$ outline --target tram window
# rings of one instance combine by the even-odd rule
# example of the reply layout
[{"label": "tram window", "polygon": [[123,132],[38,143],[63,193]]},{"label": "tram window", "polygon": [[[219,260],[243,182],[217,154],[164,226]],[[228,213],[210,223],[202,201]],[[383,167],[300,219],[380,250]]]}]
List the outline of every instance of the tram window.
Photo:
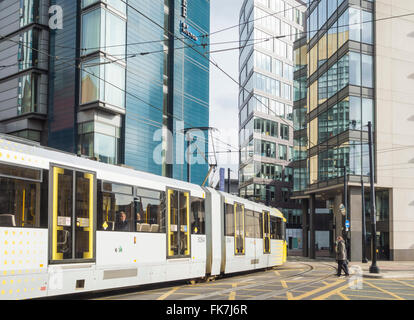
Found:
[{"label": "tram window", "polygon": [[270,218],[270,229],[271,239],[278,239],[277,236],[277,218],[272,216]]},{"label": "tram window", "polygon": [[112,183],[107,182],[103,182],[103,185],[102,190],[105,192],[120,193],[128,195],[132,195],[133,194],[133,190],[132,186],[123,185]]},{"label": "tram window", "polygon": [[234,236],[234,208],[233,204],[227,204],[226,202],[225,207],[225,235],[228,236]]},{"label": "tram window", "polygon": [[190,200],[191,203],[190,208],[190,222],[191,230],[192,234],[205,234],[205,203],[204,199],[197,198],[195,197],[191,197]]},{"label": "tram window", "polygon": [[277,231],[278,235],[278,239],[281,240],[285,240],[285,224],[283,220],[284,219],[278,218],[278,229]]},{"label": "tram window", "polygon": [[257,238],[259,231],[258,233],[259,222],[253,211],[246,209],[245,212],[245,224],[246,222],[245,229],[245,233],[246,237],[251,238]]},{"label": "tram window", "polygon": [[[73,215],[73,170],[62,169],[62,173],[58,174],[57,181],[58,196],[57,203],[57,227],[59,228],[57,231],[57,241],[56,250],[59,255],[62,255],[62,259],[69,259],[73,257],[72,253],[73,251],[72,241]],[[54,170],[59,171],[55,167]]]},{"label": "tram window", "polygon": [[162,192],[150,190],[138,189],[137,192],[137,198],[135,201],[135,216],[136,220],[135,227],[135,231],[140,232],[165,233],[166,201],[165,192]]},{"label": "tram window", "polygon": [[134,219],[132,214],[134,206],[134,198],[131,196],[127,196],[122,194],[108,193],[103,193],[102,196],[101,213],[98,217],[98,229],[108,231],[134,231]]},{"label": "tram window", "polygon": [[24,181],[23,180],[0,177],[0,227],[24,227],[26,228],[41,227],[40,218],[40,183]]},{"label": "tram window", "polygon": [[262,213],[258,212],[254,212],[254,215],[257,220],[258,224],[255,230],[255,238],[263,238],[263,218]]},{"label": "tram window", "polygon": [[271,239],[282,240],[284,239],[284,224],[282,219],[277,217],[273,217],[272,215],[271,220]]},{"label": "tram window", "polygon": [[0,176],[11,177],[19,178],[27,180],[31,180],[41,182],[41,170],[21,167],[9,165],[1,163],[0,164]]},{"label": "tram window", "polygon": [[86,228],[90,225],[90,202],[91,198],[90,191],[90,180],[86,178],[84,173],[76,172],[76,204],[75,209],[76,229],[76,243],[75,258],[83,258],[85,252],[89,252],[89,229]]}]

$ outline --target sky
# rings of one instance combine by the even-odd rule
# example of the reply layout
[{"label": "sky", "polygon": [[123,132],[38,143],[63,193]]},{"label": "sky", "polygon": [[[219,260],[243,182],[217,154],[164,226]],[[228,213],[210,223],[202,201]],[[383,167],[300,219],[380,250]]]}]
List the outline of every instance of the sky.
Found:
[{"label": "sky", "polygon": [[[225,151],[229,150],[236,151],[234,147],[238,148],[238,85],[212,64],[210,64],[210,126],[219,130],[213,133],[213,137],[217,138],[232,146],[232,148],[222,142],[214,141],[216,151]],[[239,24],[239,13],[244,0],[210,0],[210,33],[229,27]],[[238,49],[225,52],[211,54],[210,58],[231,76],[238,81],[239,77],[238,73],[239,53]],[[238,152],[229,154],[223,153],[217,153],[217,158],[218,168],[222,167],[226,169],[226,179],[227,177],[227,168],[230,167],[232,171],[231,178],[238,178]],[[211,36],[210,43],[214,43],[228,41],[237,41],[239,38],[239,28],[237,27]],[[217,50],[234,47],[238,47],[238,43],[234,43],[219,45],[212,45],[210,50]],[[219,178],[219,170],[212,178],[214,187]],[[210,144],[210,152],[213,151]]]}]

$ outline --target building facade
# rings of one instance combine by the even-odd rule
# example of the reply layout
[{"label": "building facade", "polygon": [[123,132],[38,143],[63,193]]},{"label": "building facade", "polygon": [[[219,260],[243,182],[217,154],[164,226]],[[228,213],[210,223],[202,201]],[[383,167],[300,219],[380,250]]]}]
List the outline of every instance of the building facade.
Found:
[{"label": "building facade", "polygon": [[[51,147],[93,158],[106,163],[127,165],[139,170],[187,181],[187,169],[185,153],[186,137],[192,141],[198,138],[198,148],[207,153],[209,135],[204,132],[184,136],[184,129],[209,126],[209,61],[204,55],[208,50],[208,38],[202,36],[210,32],[210,4],[208,0],[158,0],[154,1],[88,0],[75,1],[69,0],[1,0],[0,5],[0,28],[4,39],[0,41],[0,65],[17,63],[17,66],[3,68],[0,80],[4,99],[0,99],[0,132],[31,138]],[[193,150],[193,158],[199,161],[191,166],[191,182],[201,183],[207,174],[208,164]],[[54,18],[61,22],[60,26],[53,25]]]},{"label": "building facade", "polygon": [[[370,207],[368,123],[372,122],[374,141],[374,170],[376,198],[376,239],[379,259],[390,260],[414,260],[414,218],[411,213],[414,196],[414,171],[409,165],[413,159],[410,143],[414,136],[412,126],[414,107],[412,96],[412,73],[414,66],[412,34],[400,30],[411,30],[414,24],[413,16],[401,16],[414,9],[414,4],[408,1],[364,0],[315,0],[310,2],[307,12],[307,36],[295,42],[295,98],[294,109],[295,143],[294,198],[301,199],[305,210],[311,213],[303,216],[305,248],[304,253],[315,258],[315,209],[317,200],[326,202],[331,216],[331,238],[341,235],[347,240],[351,260],[358,261],[362,260],[363,236],[363,213],[366,221],[366,253],[369,259],[371,255]],[[341,214],[341,203],[347,208],[345,215]],[[345,224],[346,218],[350,224],[349,230]]]},{"label": "building facade", "polygon": [[293,42],[302,34],[304,21],[303,16],[306,7],[301,1],[291,0],[245,0],[240,11],[240,42],[241,46],[239,64],[240,80],[239,109],[239,145],[240,149],[239,188],[241,196],[257,201],[265,202],[280,209],[288,219],[288,229],[295,228],[300,228],[300,206],[297,201],[290,200],[293,184],[293,169],[291,165],[293,156]]}]

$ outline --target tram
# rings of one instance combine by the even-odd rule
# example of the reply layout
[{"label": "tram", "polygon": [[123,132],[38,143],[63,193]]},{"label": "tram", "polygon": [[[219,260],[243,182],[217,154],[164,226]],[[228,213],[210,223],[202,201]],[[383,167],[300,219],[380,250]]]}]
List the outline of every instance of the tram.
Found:
[{"label": "tram", "polygon": [[32,142],[6,135],[0,135],[0,299],[26,299],[123,288],[155,283],[205,278],[281,265],[286,261],[285,220],[281,212],[276,209],[209,188],[134,170],[126,167],[107,164],[41,146]]}]

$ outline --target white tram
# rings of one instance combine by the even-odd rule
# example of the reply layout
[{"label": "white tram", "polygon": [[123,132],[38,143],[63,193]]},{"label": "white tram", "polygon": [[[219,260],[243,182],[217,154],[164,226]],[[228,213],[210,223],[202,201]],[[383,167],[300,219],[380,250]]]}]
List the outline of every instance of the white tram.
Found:
[{"label": "white tram", "polygon": [[284,238],[286,220],[278,210],[209,188],[133,170],[128,168],[106,164],[40,146],[27,141],[8,136],[0,136],[0,299],[23,299],[136,286],[146,284],[188,279],[202,278],[281,265],[286,261],[286,244]]}]

